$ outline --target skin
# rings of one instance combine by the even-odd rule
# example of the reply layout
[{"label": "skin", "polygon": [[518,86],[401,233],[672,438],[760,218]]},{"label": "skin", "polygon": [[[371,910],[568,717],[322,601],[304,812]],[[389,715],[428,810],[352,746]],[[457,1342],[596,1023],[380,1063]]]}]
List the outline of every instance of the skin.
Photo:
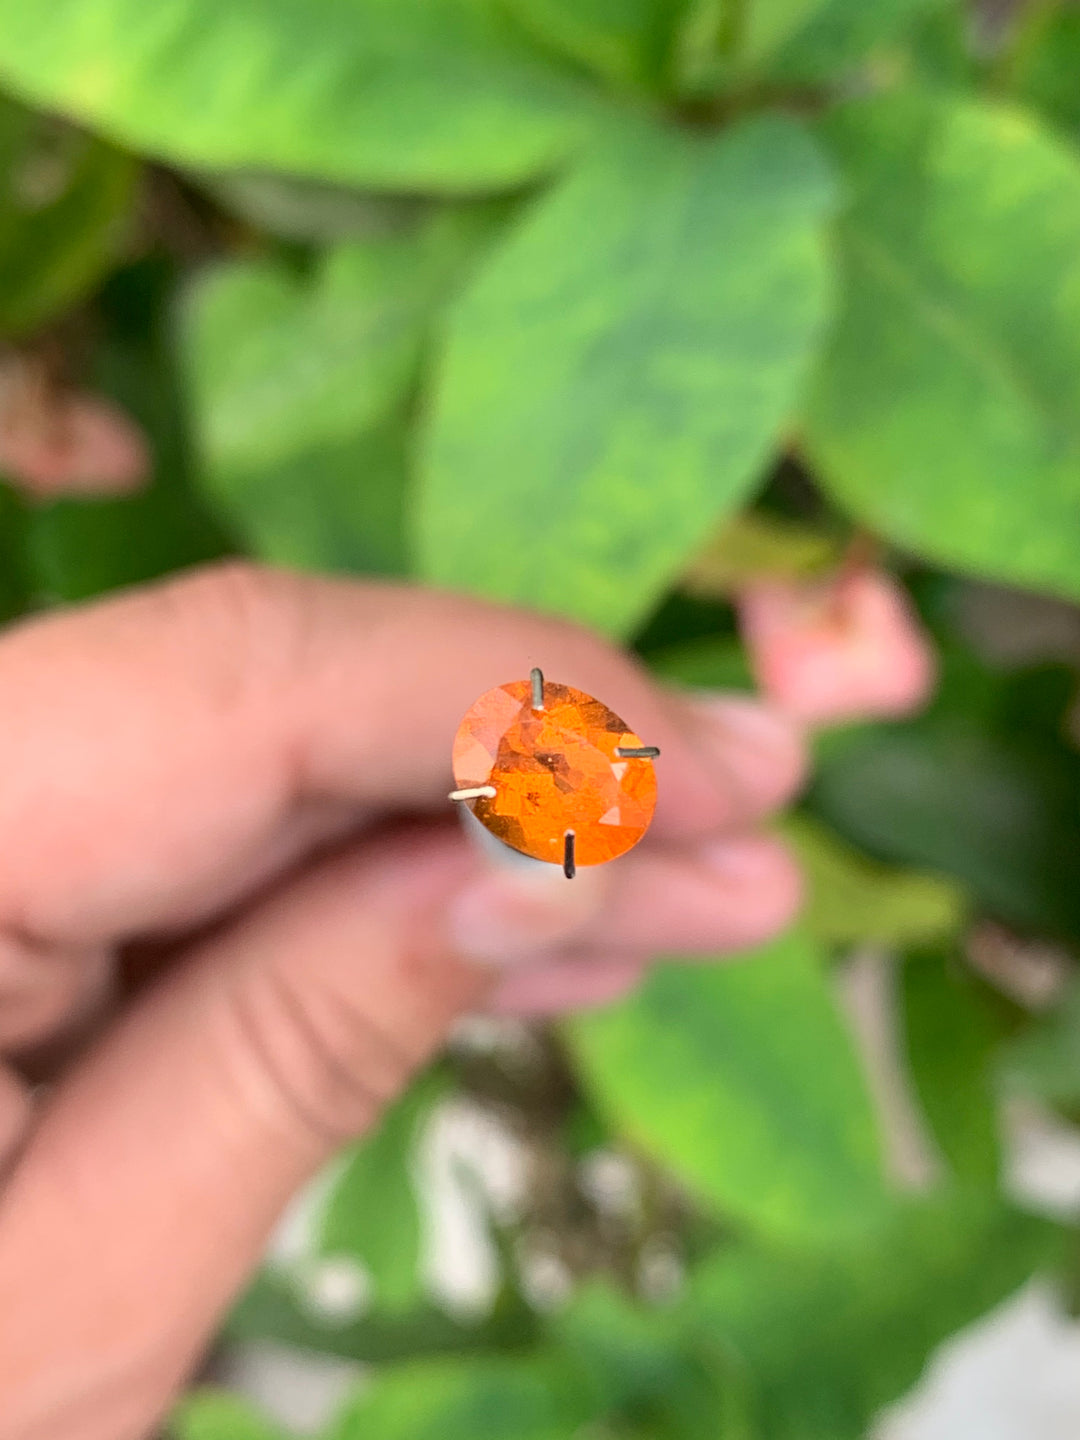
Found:
[{"label": "skin", "polygon": [[[0,1290],[0,1408],[6,1440],[124,1440],[150,1433],[260,1253],[285,1202],[344,1141],[365,1131],[467,1011],[551,1012],[606,1000],[632,986],[657,950],[715,954],[758,942],[787,923],[798,904],[798,879],[786,852],[754,829],[795,790],[802,772],[801,740],[788,722],[745,699],[703,707],[660,690],[632,661],[592,635],[561,622],[417,589],[306,579],[231,564],[18,627],[0,640],[0,854]],[[647,840],[614,865],[581,871],[572,885],[546,866],[540,878],[504,874],[469,843],[448,804],[450,744],[460,717],[479,693],[533,666],[602,698],[662,751],[659,807]]]}]

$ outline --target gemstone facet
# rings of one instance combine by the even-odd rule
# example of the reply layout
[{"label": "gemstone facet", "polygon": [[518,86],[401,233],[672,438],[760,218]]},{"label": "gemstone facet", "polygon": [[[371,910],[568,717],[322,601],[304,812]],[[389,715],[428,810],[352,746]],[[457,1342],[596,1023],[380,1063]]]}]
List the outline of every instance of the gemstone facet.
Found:
[{"label": "gemstone facet", "polygon": [[470,708],[459,727],[453,746],[453,772],[458,789],[492,786],[496,793],[467,801],[477,819],[509,847],[538,859],[563,865],[566,831],[574,831],[574,858],[577,866],[601,864],[626,852],[644,836],[652,817],[656,799],[656,779],[653,760],[641,757],[621,758],[616,750],[642,748],[642,742],[608,707],[576,688],[543,681],[543,709],[534,708],[531,682],[521,679],[485,692]]}]

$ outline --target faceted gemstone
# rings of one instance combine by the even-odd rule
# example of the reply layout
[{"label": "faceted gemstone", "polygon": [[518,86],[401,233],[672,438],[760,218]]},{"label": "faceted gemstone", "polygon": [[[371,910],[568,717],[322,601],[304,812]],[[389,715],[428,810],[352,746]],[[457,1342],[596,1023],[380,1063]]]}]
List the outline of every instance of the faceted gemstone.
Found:
[{"label": "faceted gemstone", "polygon": [[505,844],[534,858],[561,864],[566,830],[574,830],[576,865],[600,864],[626,852],[642,838],[651,820],[656,800],[656,776],[652,759],[618,757],[616,747],[640,747],[643,743],[610,709],[577,688],[544,681],[544,709],[533,710],[530,682],[522,679],[492,689],[479,698],[464,717],[453,744],[453,770],[457,788],[491,785],[497,794],[467,802],[477,818]]}]

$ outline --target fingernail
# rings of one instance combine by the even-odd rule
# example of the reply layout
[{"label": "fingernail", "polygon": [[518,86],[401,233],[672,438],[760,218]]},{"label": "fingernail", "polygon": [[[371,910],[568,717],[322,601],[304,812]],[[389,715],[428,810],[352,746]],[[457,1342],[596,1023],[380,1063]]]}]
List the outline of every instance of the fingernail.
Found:
[{"label": "fingernail", "polygon": [[462,956],[486,965],[499,966],[534,961],[576,939],[602,910],[611,884],[600,866],[582,869],[569,881],[557,866],[538,865],[535,872],[487,873],[472,882],[450,905],[448,921],[451,942]]},{"label": "fingernail", "polygon": [[699,743],[710,750],[758,805],[766,809],[789,798],[797,789],[805,774],[806,754],[804,733],[800,724],[788,715],[751,697],[733,695],[695,696],[687,702]]}]

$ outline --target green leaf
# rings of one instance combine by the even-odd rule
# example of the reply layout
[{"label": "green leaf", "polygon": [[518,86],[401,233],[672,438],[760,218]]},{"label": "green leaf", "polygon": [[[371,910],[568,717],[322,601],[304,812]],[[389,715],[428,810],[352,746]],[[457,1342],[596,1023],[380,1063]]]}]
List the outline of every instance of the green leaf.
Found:
[{"label": "green leaf", "polygon": [[736,43],[739,58],[753,68],[805,29],[825,7],[827,0],[743,0],[741,32]]},{"label": "green leaf", "polygon": [[852,103],[827,120],[820,129],[847,173],[855,199],[839,230],[846,278],[844,311],[808,404],[804,438],[828,492],[866,524],[939,564],[1067,595],[1080,596],[1080,225],[1080,158],[1019,111],[978,102],[908,94]]},{"label": "green leaf", "polygon": [[168,1424],[170,1440],[285,1440],[285,1432],[255,1409],[251,1403],[233,1392],[208,1387],[199,1389],[186,1396],[171,1414]]},{"label": "green leaf", "polygon": [[804,937],[794,932],[754,957],[718,965],[666,965],[656,970],[640,992],[618,1006],[570,1021],[566,1032],[583,1081],[599,1107],[628,1138],[670,1169],[704,1200],[761,1232],[797,1242],[814,1240],[870,1216],[882,1197],[875,1125],[863,1078],[847,1030],[836,1009],[822,958]]},{"label": "green leaf", "polygon": [[987,910],[1013,926],[1067,939],[1080,936],[1080,889],[1076,882],[1076,855],[1080,853],[1080,762],[1056,739],[1021,732],[1001,733],[962,711],[943,711],[908,724],[859,727],[834,736],[819,748],[817,769],[809,798],[811,808],[844,836],[874,856],[956,876]]},{"label": "green leaf", "polygon": [[909,1069],[922,1109],[941,1152],[956,1177],[977,1184],[996,1185],[1000,1170],[1000,1135],[994,1072],[997,1049],[1003,1035],[1003,1018],[977,980],[951,951],[936,949],[906,955],[902,972],[903,1019]]},{"label": "green leaf", "polygon": [[1080,86],[1076,83],[1080,69],[1080,8],[1050,1],[1025,7],[1026,13],[1020,12],[1022,29],[1016,37],[1015,50],[1007,67],[1009,84],[1016,94],[1045,115],[1074,139],[1080,137]]},{"label": "green leaf", "polygon": [[770,58],[767,69],[771,79],[788,84],[817,84],[860,66],[870,66],[880,59],[890,58],[890,53],[904,37],[926,17],[941,9],[941,0],[834,0],[825,0],[806,15],[806,22],[785,40]]},{"label": "green leaf", "polygon": [[732,638],[703,638],[686,641],[651,652],[646,657],[650,669],[663,679],[694,688],[749,691],[755,688],[746,653],[740,642]]},{"label": "green leaf", "polygon": [[176,162],[205,167],[269,169],[375,187],[453,193],[510,187],[549,171],[574,148],[591,122],[593,99],[577,80],[526,48],[492,0],[237,0],[177,0],[163,7],[134,0],[53,0],[47,25],[21,0],[0,0],[0,77],[15,93],[92,125],[134,147]]},{"label": "green leaf", "polygon": [[[657,1307],[633,1302],[625,1295],[596,1282],[577,1290],[571,1301],[552,1318],[551,1330],[581,1376],[596,1408],[604,1413],[604,1434],[664,1437],[668,1440],[743,1440],[743,1432],[737,1429],[730,1384],[687,1343],[685,1305]],[[626,1420],[626,1432],[619,1427],[619,1420]]]},{"label": "green leaf", "polygon": [[0,624],[16,617],[28,607],[33,593],[33,581],[26,562],[27,507],[15,491],[0,482]]},{"label": "green leaf", "polygon": [[927,8],[905,36],[904,67],[907,75],[919,83],[953,89],[978,88],[982,77],[982,57],[976,55],[972,42],[972,25],[969,10],[954,0],[939,0]]},{"label": "green leaf", "polygon": [[954,0],[778,0],[689,0],[675,43],[676,66],[682,92],[698,97],[762,82],[790,86],[821,86],[857,68],[882,70],[891,80],[910,58],[904,47],[926,44],[921,28],[954,10]]},{"label": "green leaf", "polygon": [[728,0],[687,0],[682,18],[675,32],[671,60],[675,88],[680,95],[691,97],[708,96],[712,91],[723,88],[730,78],[730,70],[725,53],[731,34],[735,12]]},{"label": "green leaf", "polygon": [[433,1304],[420,1305],[406,1315],[367,1314],[355,1319],[323,1318],[303,1303],[293,1276],[266,1269],[255,1277],[226,1320],[224,1337],[236,1342],[273,1341],[291,1348],[377,1364],[383,1364],[429,1356],[468,1355],[523,1349],[537,1342],[537,1316],[520,1301],[500,1299],[491,1314],[471,1324],[457,1321]]},{"label": "green leaf", "polygon": [[748,510],[732,517],[689,564],[680,579],[680,587],[689,594],[705,597],[730,597],[749,583],[766,578],[797,580],[819,578],[838,565],[843,557],[840,537],[813,526],[760,511]]},{"label": "green leaf", "polygon": [[681,90],[691,95],[726,89],[753,76],[766,60],[809,25],[829,0],[689,0],[676,36],[675,58]]},{"label": "green leaf", "polygon": [[634,634],[633,643],[642,655],[650,655],[668,647],[694,640],[733,639],[735,635],[734,616],[729,606],[717,600],[705,600],[676,589],[666,593]]},{"label": "green leaf", "polygon": [[400,1313],[417,1305],[423,1293],[418,1269],[421,1236],[420,1219],[412,1178],[413,1151],[418,1129],[446,1088],[439,1071],[428,1071],[385,1114],[376,1131],[352,1149],[328,1199],[319,1227],[318,1248],[323,1256],[346,1254],[362,1264],[373,1280],[375,1308],[381,1313]]},{"label": "green leaf", "polygon": [[135,161],[115,149],[55,120],[36,115],[0,95],[0,334],[19,335],[32,330],[79,298],[97,282],[113,260],[134,199]]},{"label": "green leaf", "polygon": [[150,579],[227,554],[234,548],[192,488],[187,440],[168,340],[162,332],[161,315],[171,289],[158,276],[150,280],[141,272],[118,277],[113,285],[131,290],[129,299],[140,307],[139,328],[133,335],[111,320],[95,351],[94,384],[120,404],[144,429],[151,443],[153,471],[148,488],[131,496],[112,498],[64,499],[28,510],[26,526],[26,563],[33,576],[35,589],[50,599],[71,602]]},{"label": "green leaf", "polygon": [[326,1433],[326,1440],[508,1440],[571,1440],[584,1416],[567,1391],[566,1376],[544,1360],[516,1360],[489,1358],[463,1362],[419,1362],[377,1374]]},{"label": "green leaf", "polygon": [[66,499],[55,501],[32,512],[28,523],[27,554],[39,592],[50,601],[73,602],[168,575],[179,569],[234,553],[226,537],[202,509],[182,473],[159,464],[150,487],[136,496],[112,499]]},{"label": "green leaf", "polygon": [[367,239],[399,233],[422,220],[439,202],[423,196],[363,191],[337,184],[262,171],[201,172],[192,176],[219,204],[258,230],[304,245],[326,245],[346,240]]},{"label": "green leaf", "polygon": [[407,491],[407,435],[405,414],[431,317],[502,212],[483,206],[441,213],[409,235],[346,243],[330,251],[315,274],[302,279],[277,262],[234,262],[209,273],[189,295],[182,338],[207,491],[259,558],[299,568],[392,573],[406,569],[404,522]]},{"label": "green leaf", "polygon": [[617,86],[654,86],[662,74],[673,29],[682,7],[682,0],[508,0],[510,11],[534,34],[537,40]]},{"label": "green leaf", "polygon": [[408,566],[404,529],[409,484],[408,455],[409,436],[403,417],[395,416],[347,441],[314,446],[294,455],[284,455],[279,463],[248,474],[204,473],[203,480],[209,498],[215,499],[250,553],[267,562],[298,570],[389,575],[406,573]]},{"label": "green leaf", "polygon": [[817,1252],[768,1252],[739,1247],[721,1253],[694,1281],[693,1297],[699,1310],[703,1338],[729,1366],[737,1363],[751,1392],[754,1434],[773,1440],[862,1440],[877,1412],[911,1388],[937,1345],[1006,1298],[1053,1254],[1057,1233],[1045,1223],[1005,1209],[992,1197],[960,1195],[897,1207],[890,1221],[856,1241]]},{"label": "green leaf", "polygon": [[1001,1069],[1010,1089],[1032,1096],[1073,1116],[1080,1114],[1080,982],[1074,979],[1068,984],[1063,995],[1051,1010],[1040,1016],[1004,1050]]},{"label": "green leaf", "polygon": [[803,927],[822,944],[840,946],[867,944],[893,945],[921,943],[954,934],[964,923],[968,907],[962,888],[941,876],[882,865],[849,846],[827,828],[806,815],[792,815],[784,821],[781,832],[794,849],[807,881],[807,898],[802,917]]},{"label": "green leaf", "polygon": [[599,149],[534,206],[453,309],[441,371],[437,378],[418,513],[420,558],[427,579],[577,617],[611,632],[625,633],[646,615],[685,559],[758,481],[794,405],[829,308],[831,289],[820,229],[832,195],[828,177],[801,128],[781,118],[765,116],[709,138],[642,127]]}]

